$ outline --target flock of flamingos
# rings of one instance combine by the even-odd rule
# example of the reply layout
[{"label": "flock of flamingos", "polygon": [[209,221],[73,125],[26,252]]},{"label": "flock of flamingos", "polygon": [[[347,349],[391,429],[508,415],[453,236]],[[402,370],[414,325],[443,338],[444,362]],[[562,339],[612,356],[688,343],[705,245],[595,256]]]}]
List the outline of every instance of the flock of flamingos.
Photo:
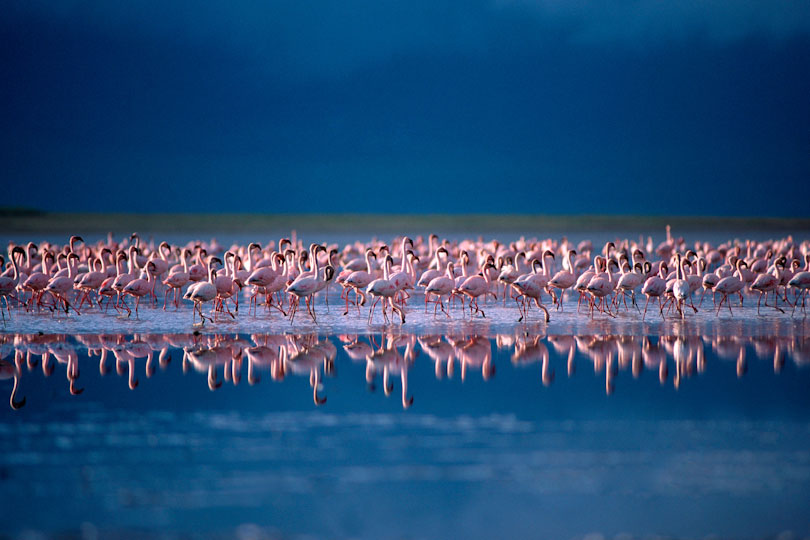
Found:
[{"label": "flock of flamingos", "polygon": [[[8,258],[0,257],[0,295],[4,301],[3,321],[12,316],[12,309],[41,314],[82,313],[91,310],[138,316],[145,304],[154,309],[179,309],[181,299],[193,304],[192,320],[202,323],[224,317],[237,318],[241,302],[254,317],[261,308],[293,322],[299,309],[317,323],[315,295],[323,295],[328,306],[329,287],[340,288],[342,314],[364,313],[370,324],[380,303],[383,320],[389,323],[389,311],[403,324],[417,294],[423,295],[425,312],[432,307],[433,317],[449,317],[454,309],[464,317],[485,317],[486,301],[514,304],[519,321],[527,319],[532,308],[537,308],[547,323],[550,319],[549,309],[566,310],[565,295],[577,299],[576,312],[616,316],[622,309],[644,318],[653,303],[662,318],[669,314],[683,318],[700,310],[707,292],[711,298],[710,308],[719,314],[725,305],[733,317],[732,304],[742,305],[748,295],[757,300],[757,308],[804,313],[810,280],[810,241],[795,242],[791,237],[763,242],[745,240],[713,245],[705,241],[687,245],[683,239],[673,237],[667,226],[667,240],[655,246],[651,239],[625,240],[594,246],[587,240],[574,245],[566,241],[521,239],[508,243],[468,239],[453,242],[431,234],[427,239],[401,237],[388,244],[379,241],[350,243],[344,246],[315,244],[307,246],[287,238],[264,245],[253,243],[224,248],[215,242],[182,245],[142,240],[136,233],[118,243],[111,236],[92,245],[73,235],[65,245],[44,242],[8,246]],[[645,297],[642,309],[638,292]]]}]

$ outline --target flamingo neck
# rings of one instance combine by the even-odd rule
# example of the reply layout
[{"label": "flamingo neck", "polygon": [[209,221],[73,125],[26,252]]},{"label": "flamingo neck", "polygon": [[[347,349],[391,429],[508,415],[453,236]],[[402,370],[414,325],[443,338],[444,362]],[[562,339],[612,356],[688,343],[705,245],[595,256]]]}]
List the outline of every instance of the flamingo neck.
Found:
[{"label": "flamingo neck", "polygon": [[26,247],[25,254],[26,258],[25,256],[26,261],[25,263],[26,269],[29,273],[31,271],[32,265],[31,251],[30,247]]},{"label": "flamingo neck", "polygon": [[407,269],[408,267],[407,273],[414,282],[416,281],[416,271],[415,267],[413,263],[413,258],[411,257],[407,257]]},{"label": "flamingo neck", "polygon": [[370,274],[372,273],[371,252],[367,250],[365,257],[367,269],[367,273]]},{"label": "flamingo neck", "polygon": [[19,278],[19,268],[18,263],[16,259],[15,254],[12,254],[11,260],[13,267],[13,281],[17,282]]},{"label": "flamingo neck", "polygon": [[519,274],[523,274],[522,270],[521,261],[522,258],[525,258],[525,253],[521,252],[515,255],[515,271]]},{"label": "flamingo neck", "polygon": [[312,270],[311,270],[313,277],[317,278],[319,274],[319,267],[317,253],[317,249],[313,249],[311,254],[312,266]]}]

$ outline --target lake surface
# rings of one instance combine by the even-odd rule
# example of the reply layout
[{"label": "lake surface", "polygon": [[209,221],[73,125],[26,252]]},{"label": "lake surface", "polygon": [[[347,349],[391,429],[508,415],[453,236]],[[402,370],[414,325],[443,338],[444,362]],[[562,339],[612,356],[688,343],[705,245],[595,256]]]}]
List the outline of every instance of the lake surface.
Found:
[{"label": "lake surface", "polygon": [[577,316],[573,299],[562,313],[553,311],[551,322],[516,323],[516,308],[489,302],[486,318],[441,320],[412,307],[406,325],[365,324],[319,304],[320,325],[302,318],[294,324],[271,314],[203,327],[191,327],[191,311],[143,310],[138,319],[88,313],[59,318],[14,313],[3,334],[0,392],[11,395],[17,365],[17,388],[0,420],[0,516],[4,538],[387,538],[600,537],[744,538],[807,537],[810,532],[810,325],[804,317],[774,312],[757,318],[754,306],[719,317],[705,310],[685,321],[627,312],[617,318]]}]

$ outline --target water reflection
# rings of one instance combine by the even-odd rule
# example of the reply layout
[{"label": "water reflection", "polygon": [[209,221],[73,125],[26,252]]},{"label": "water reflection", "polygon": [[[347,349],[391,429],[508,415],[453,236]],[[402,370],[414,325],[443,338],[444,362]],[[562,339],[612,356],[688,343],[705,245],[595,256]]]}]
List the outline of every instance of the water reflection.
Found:
[{"label": "water reflection", "polygon": [[747,374],[749,357],[772,362],[773,371],[780,374],[788,360],[800,367],[810,364],[810,338],[799,336],[774,336],[752,337],[712,335],[697,336],[551,335],[519,333],[490,335],[470,334],[420,335],[397,333],[375,335],[339,335],[332,338],[310,334],[261,334],[247,335],[157,334],[141,335],[107,334],[89,335],[29,334],[0,334],[0,389],[9,392],[9,405],[16,411],[27,404],[22,387],[39,371],[44,378],[63,372],[70,395],[82,395],[81,370],[97,363],[101,376],[113,374],[126,379],[128,389],[135,390],[141,382],[170,367],[173,358],[180,358],[183,373],[203,373],[212,392],[226,384],[238,386],[245,372],[249,386],[259,384],[265,376],[276,383],[293,376],[308,376],[314,405],[327,403],[325,378],[337,376],[335,365],[341,349],[346,361],[365,364],[365,383],[372,392],[381,383],[385,397],[393,395],[398,377],[401,403],[406,410],[415,402],[408,386],[408,374],[417,362],[432,362],[436,379],[467,379],[471,374],[480,374],[481,381],[491,381],[496,374],[496,358],[510,358],[514,369],[539,370],[539,381],[546,387],[553,385],[558,371],[570,378],[589,362],[595,374],[603,375],[608,396],[615,391],[617,378],[624,374],[638,379],[644,371],[656,373],[661,385],[670,383],[677,389],[688,379],[707,370],[707,356],[734,363],[738,378]]}]

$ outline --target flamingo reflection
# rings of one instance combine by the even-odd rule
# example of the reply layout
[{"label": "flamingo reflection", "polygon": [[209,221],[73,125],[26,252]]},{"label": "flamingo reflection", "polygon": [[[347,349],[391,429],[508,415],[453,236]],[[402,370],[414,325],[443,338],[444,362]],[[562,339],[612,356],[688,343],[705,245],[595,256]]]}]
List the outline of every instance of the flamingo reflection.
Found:
[{"label": "flamingo reflection", "polygon": [[[810,339],[775,330],[762,337],[742,338],[743,330],[727,335],[702,335],[684,333],[684,327],[674,325],[672,332],[657,336],[619,336],[606,333],[589,335],[545,335],[526,331],[490,336],[474,334],[422,335],[391,333],[377,337],[370,335],[342,335],[335,338],[323,338],[307,334],[254,334],[248,340],[238,335],[169,334],[137,335],[110,334],[73,336],[28,334],[0,334],[0,385],[9,384],[11,408],[17,410],[35,395],[28,384],[27,396],[21,396],[22,375],[42,372],[43,378],[63,369],[71,396],[81,396],[89,378],[80,384],[80,363],[98,361],[100,375],[105,376],[113,370],[120,376],[126,376],[128,389],[139,387],[138,364],[143,358],[145,379],[156,376],[158,370],[169,370],[172,351],[181,350],[183,374],[192,371],[206,374],[208,388],[213,391],[226,384],[239,385],[245,371],[250,385],[258,384],[266,372],[274,382],[282,382],[288,374],[308,376],[314,404],[321,405],[326,402],[324,387],[326,377],[337,375],[338,343],[344,359],[365,365],[365,378],[373,390],[374,382],[381,379],[385,396],[394,393],[393,377],[400,377],[402,407],[408,409],[415,401],[409,390],[409,372],[418,363],[422,351],[436,379],[453,379],[456,369],[460,369],[460,380],[465,382],[470,370],[480,371],[483,381],[493,379],[497,358],[510,355],[513,367],[540,364],[541,383],[546,387],[553,384],[556,370],[565,367],[570,378],[576,371],[577,354],[591,362],[595,373],[604,376],[606,394],[613,394],[620,376],[644,381],[643,372],[656,373],[661,386],[670,380],[676,389],[707,371],[708,358],[718,358],[718,369],[732,369],[737,377],[745,376],[753,358],[770,362],[774,373],[783,373],[789,361],[798,368],[810,365]],[[26,381],[35,382],[31,375],[26,375]]]}]

